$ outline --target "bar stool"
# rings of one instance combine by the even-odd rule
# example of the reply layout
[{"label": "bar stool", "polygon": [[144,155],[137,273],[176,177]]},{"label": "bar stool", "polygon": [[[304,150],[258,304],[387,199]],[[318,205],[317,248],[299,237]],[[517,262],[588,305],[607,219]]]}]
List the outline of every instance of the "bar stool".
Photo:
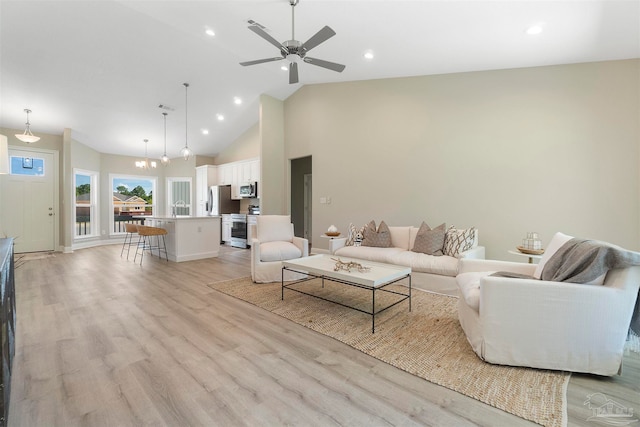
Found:
[{"label": "bar stool", "polygon": [[[168,262],[168,256],[167,254],[165,237],[167,234],[167,230],[163,228],[157,227],[138,225],[137,230],[139,236],[138,245],[134,259],[135,263],[139,249],[141,249],[141,260],[140,264],[142,264],[145,249],[151,251],[151,255],[153,256],[153,250],[158,248],[158,257],[161,258],[161,252],[164,252],[166,261]],[[152,240],[152,236],[156,236],[156,245],[153,247]],[[162,246],[160,246],[160,237],[162,237]]]},{"label": "bar stool", "polygon": [[134,245],[133,240],[133,235],[138,233],[136,224],[125,223],[125,237],[122,248],[121,253],[121,258],[124,251],[125,246],[127,246],[127,261],[129,254],[131,245]]}]

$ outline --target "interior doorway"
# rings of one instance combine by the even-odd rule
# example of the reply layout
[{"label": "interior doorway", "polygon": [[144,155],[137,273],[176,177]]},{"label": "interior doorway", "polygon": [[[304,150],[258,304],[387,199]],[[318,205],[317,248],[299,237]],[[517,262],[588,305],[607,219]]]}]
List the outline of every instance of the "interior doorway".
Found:
[{"label": "interior doorway", "polygon": [[310,246],[312,241],[312,156],[305,157],[291,160],[291,181],[290,185],[291,191],[291,216],[294,227],[294,232],[296,236],[308,239]]}]

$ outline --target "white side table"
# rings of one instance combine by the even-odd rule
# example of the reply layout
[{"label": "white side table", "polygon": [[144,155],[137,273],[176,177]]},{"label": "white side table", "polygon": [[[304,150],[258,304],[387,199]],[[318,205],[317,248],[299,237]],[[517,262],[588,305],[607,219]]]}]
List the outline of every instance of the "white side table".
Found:
[{"label": "white side table", "polygon": [[319,237],[332,240],[334,239],[343,238],[344,236],[340,235],[342,234],[335,236],[329,236],[325,234],[323,234]]},{"label": "white side table", "polygon": [[528,258],[528,263],[532,264],[534,259],[538,261],[542,258],[542,255],[527,254],[517,251],[512,250],[508,250],[508,253],[519,256]]}]

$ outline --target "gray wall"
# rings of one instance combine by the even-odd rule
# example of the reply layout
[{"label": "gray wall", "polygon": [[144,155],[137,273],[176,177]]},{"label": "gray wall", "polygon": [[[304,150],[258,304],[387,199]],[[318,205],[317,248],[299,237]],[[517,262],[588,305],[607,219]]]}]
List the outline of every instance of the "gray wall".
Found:
[{"label": "gray wall", "polygon": [[[631,249],[639,249],[639,158],[640,60],[593,63],[304,86],[284,102],[284,115],[286,159],[313,155],[313,227],[315,235],[334,223],[345,233],[350,222],[360,225],[371,219],[384,220],[391,225],[419,225],[423,220],[433,227],[443,222],[460,227],[478,226],[481,244],[487,247],[487,258],[519,260],[505,252],[518,246],[527,231],[538,231],[545,245],[557,230],[578,236],[606,240]],[[332,204],[319,204],[320,197],[331,197]],[[318,241],[314,246],[321,248],[328,243]]]}]

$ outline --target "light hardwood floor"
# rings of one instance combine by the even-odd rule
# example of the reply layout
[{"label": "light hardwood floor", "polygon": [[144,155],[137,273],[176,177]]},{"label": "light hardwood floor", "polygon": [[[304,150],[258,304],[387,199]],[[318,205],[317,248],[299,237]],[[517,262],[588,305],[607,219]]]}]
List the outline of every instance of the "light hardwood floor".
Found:
[{"label": "light hardwood floor", "polygon": [[[183,263],[170,263],[146,256],[143,267],[120,257],[120,246],[111,245],[19,263],[16,273],[17,315],[16,357],[14,361],[9,426],[112,426],[155,425],[182,426],[289,425],[312,426],[341,425],[358,426],[421,425],[446,426],[527,426],[531,423],[404,372],[288,320],[212,290],[207,283],[250,275],[249,251],[225,248],[221,258]],[[569,426],[594,426],[584,402],[590,393],[601,392],[619,403],[640,413],[640,356],[633,353],[626,357],[624,375],[608,378],[573,374],[568,390]]]}]

